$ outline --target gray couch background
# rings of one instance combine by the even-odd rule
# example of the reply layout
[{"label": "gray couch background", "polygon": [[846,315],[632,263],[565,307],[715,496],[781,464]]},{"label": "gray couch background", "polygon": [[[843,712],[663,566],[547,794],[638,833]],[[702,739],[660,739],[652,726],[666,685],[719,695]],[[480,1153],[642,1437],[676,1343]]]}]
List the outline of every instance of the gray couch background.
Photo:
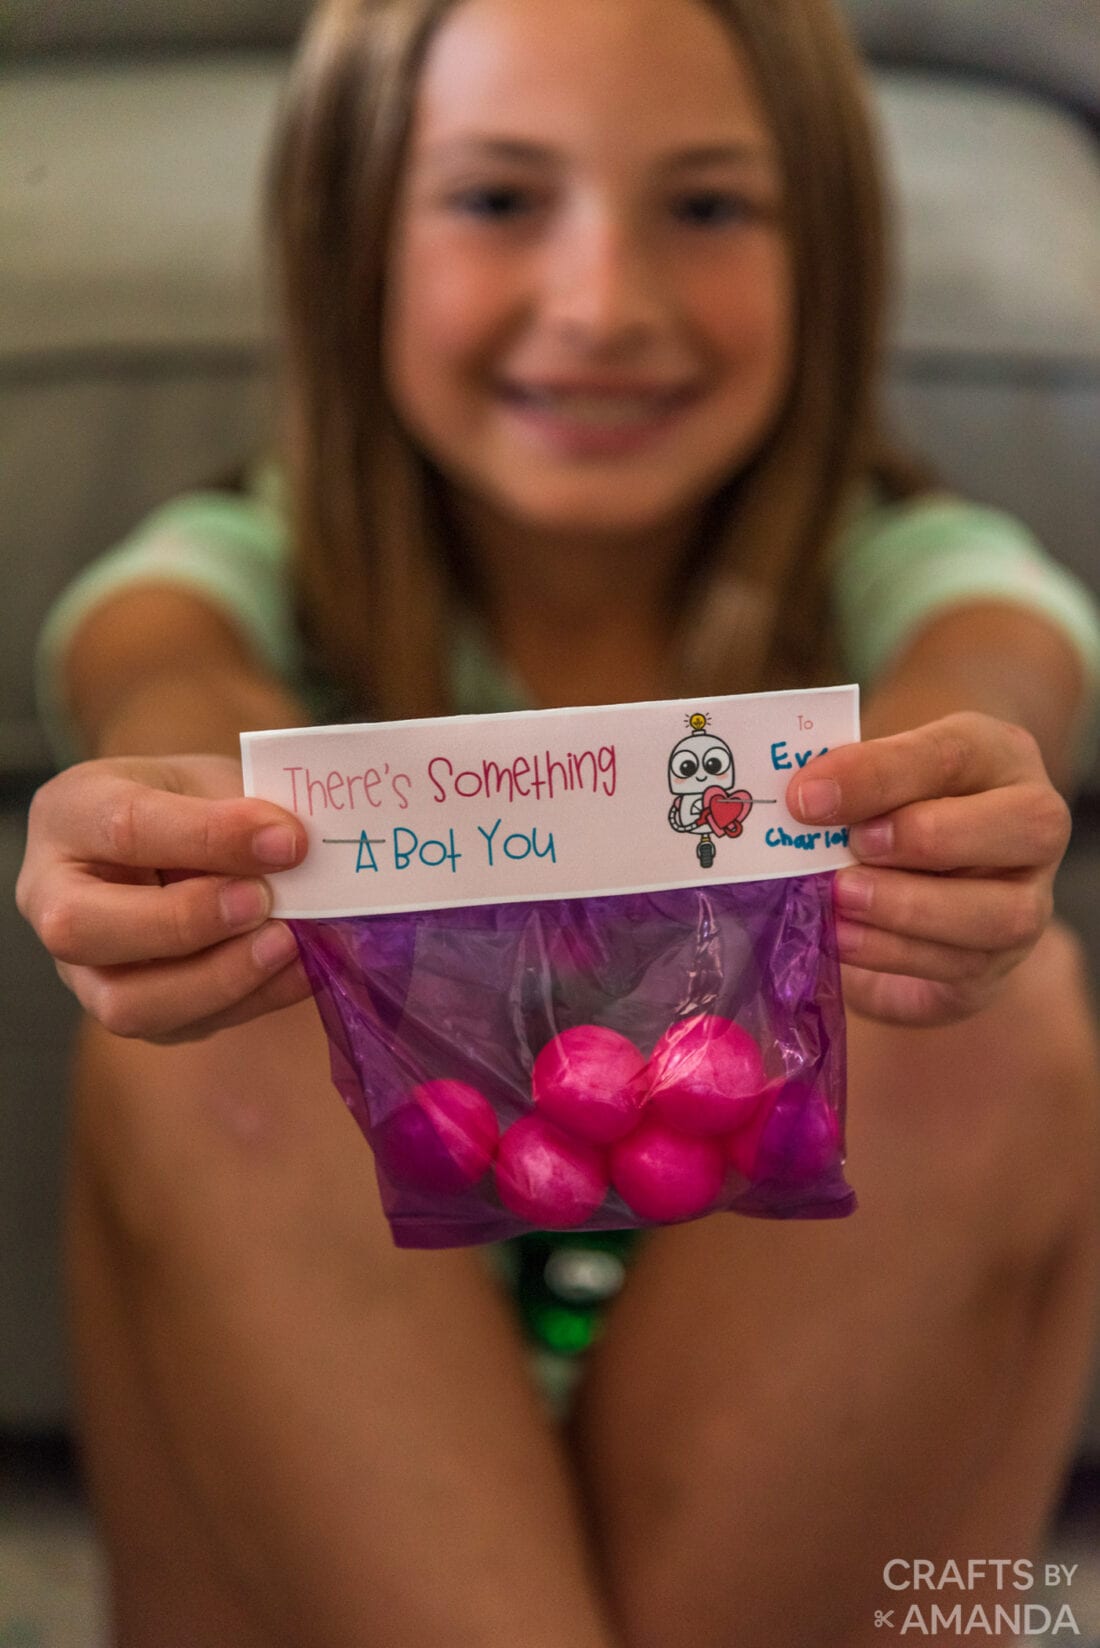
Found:
[{"label": "gray couch background", "polygon": [[[75,571],[165,497],[229,469],[267,436],[265,320],[257,253],[257,186],[264,144],[302,0],[8,0],[0,31],[0,527],[4,590],[0,655],[0,1277],[0,1427],[32,1430],[64,1425],[69,1407],[58,1297],[57,1221],[67,1052],[76,1013],[11,900],[30,794],[50,769],[30,688],[33,639],[47,605]],[[1018,512],[1060,557],[1100,588],[1100,22],[1093,7],[1064,0],[848,0],[871,57],[899,231],[899,296],[890,362],[889,397],[899,430],[964,491]],[[1089,775],[1058,897],[1064,912],[1083,934],[1100,975],[1100,765]],[[1100,1399],[1081,1445],[1100,1455]]]}]

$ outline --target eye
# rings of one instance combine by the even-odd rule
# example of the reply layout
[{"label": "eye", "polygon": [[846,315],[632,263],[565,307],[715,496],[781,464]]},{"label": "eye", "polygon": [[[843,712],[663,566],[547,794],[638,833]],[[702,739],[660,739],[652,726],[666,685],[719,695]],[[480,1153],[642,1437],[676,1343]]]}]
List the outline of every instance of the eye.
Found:
[{"label": "eye", "polygon": [[695,757],[689,754],[684,754],[676,761],[674,769],[678,777],[686,778],[695,775],[698,770],[698,763]]},{"label": "eye", "polygon": [[502,221],[516,218],[532,211],[537,203],[532,191],[517,186],[500,184],[474,187],[460,191],[450,197],[449,204],[465,215],[492,221]]},{"label": "eye", "polygon": [[760,208],[743,195],[730,191],[710,189],[693,191],[680,196],[673,204],[673,216],[689,227],[718,228],[739,222],[752,220],[762,215]]},{"label": "eye", "polygon": [[711,775],[716,775],[727,769],[729,764],[727,757],[720,752],[714,751],[704,758],[703,765],[704,771]]}]

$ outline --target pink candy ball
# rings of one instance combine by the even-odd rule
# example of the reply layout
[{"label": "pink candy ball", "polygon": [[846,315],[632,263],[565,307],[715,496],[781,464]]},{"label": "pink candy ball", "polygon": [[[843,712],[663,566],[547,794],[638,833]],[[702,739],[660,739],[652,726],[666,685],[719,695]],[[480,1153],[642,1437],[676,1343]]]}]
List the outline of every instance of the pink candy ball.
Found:
[{"label": "pink candy ball", "polygon": [[761,1096],[757,1107],[745,1123],[727,1138],[727,1158],[737,1171],[750,1180],[754,1175],[760,1137],[778,1096],[784,1085],[783,1079],[779,1078],[767,1084]]},{"label": "pink candy ball", "polygon": [[667,1222],[695,1217],[715,1202],[722,1189],[726,1165],[719,1141],[678,1133],[658,1120],[646,1120],[630,1135],[613,1146],[610,1153],[612,1183],[635,1215],[652,1221]]},{"label": "pink candy ball", "polygon": [[537,1114],[521,1118],[505,1131],[500,1141],[495,1164],[496,1187],[504,1207],[537,1228],[562,1229],[582,1224],[600,1205],[608,1189],[609,1180],[605,1155],[591,1144],[571,1137]]},{"label": "pink candy ball", "polygon": [[630,1040],[612,1029],[589,1024],[562,1031],[543,1047],[534,1062],[532,1077],[533,1100],[539,1112],[552,1122],[583,1139],[605,1145],[626,1135],[637,1123],[646,1092],[645,1060]]},{"label": "pink candy ball", "polygon": [[449,1078],[425,1082],[411,1090],[408,1098],[373,1133],[372,1140],[377,1159],[386,1177],[396,1184],[428,1193],[456,1194],[474,1184],[486,1171],[497,1147],[499,1131],[494,1110],[481,1093],[467,1084]]},{"label": "pink candy ball", "polygon": [[766,1077],[761,1052],[753,1037],[730,1019],[702,1013],[673,1024],[658,1040],[649,1064],[650,1104],[653,1114],[672,1127],[690,1134],[713,1135],[726,1133],[745,1124],[759,1104]]},{"label": "pink candy ball", "polygon": [[769,1180],[785,1185],[811,1184],[826,1175],[837,1163],[840,1145],[840,1126],[836,1114],[823,1095],[798,1081],[777,1085],[761,1113],[743,1132],[734,1134],[728,1142],[728,1159],[751,1181]]}]

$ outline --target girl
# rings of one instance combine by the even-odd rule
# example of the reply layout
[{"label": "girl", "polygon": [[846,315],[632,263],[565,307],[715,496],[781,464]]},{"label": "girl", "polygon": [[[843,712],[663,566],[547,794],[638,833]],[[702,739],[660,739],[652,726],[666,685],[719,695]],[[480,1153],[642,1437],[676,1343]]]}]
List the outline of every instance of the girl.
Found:
[{"label": "girl", "polygon": [[[123,1644],[423,1648],[708,1648],[871,1643],[890,1558],[1025,1557],[1035,1546],[1073,1437],[1096,1287],[1096,1059],[1077,951],[1050,920],[1052,878],[1067,839],[1066,781],[1085,715],[1099,644],[1086,600],[1007,520],[917,488],[878,452],[873,409],[883,262],[878,197],[856,63],[824,0],[329,0],[308,32],[286,103],[272,192],[284,317],[286,518],[271,475],[253,497],[183,499],[74,590],[50,622],[43,654],[47,693],[86,756],[36,797],[18,898],[90,1016],[80,1050],[71,1168],[72,1319],[87,1461],[110,1551],[118,1637]],[[648,1234],[594,1353],[568,1427],[545,1422],[506,1300],[477,1251],[397,1251],[378,1208],[370,1159],[329,1083],[325,1042],[265,879],[305,850],[294,818],[239,793],[238,730],[310,719],[594,703],[847,678],[869,678],[864,744],[831,752],[795,778],[787,799],[799,818],[849,824],[860,864],[835,879],[850,1036],[850,1167],[863,1207],[842,1224],[773,1226],[718,1216]]]}]

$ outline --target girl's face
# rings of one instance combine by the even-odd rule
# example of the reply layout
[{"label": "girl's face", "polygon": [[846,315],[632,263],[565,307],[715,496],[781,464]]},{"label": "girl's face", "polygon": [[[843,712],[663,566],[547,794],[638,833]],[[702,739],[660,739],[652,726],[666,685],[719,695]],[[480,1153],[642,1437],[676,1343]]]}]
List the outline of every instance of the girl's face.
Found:
[{"label": "girl's face", "polygon": [[790,373],[793,295],[777,157],[747,67],[719,21],[697,0],[460,0],[434,35],[419,86],[408,162],[397,210],[386,306],[386,368],[389,391],[404,425],[468,503],[515,528],[565,534],[629,535],[691,517],[714,489],[752,455],[781,406]]}]

